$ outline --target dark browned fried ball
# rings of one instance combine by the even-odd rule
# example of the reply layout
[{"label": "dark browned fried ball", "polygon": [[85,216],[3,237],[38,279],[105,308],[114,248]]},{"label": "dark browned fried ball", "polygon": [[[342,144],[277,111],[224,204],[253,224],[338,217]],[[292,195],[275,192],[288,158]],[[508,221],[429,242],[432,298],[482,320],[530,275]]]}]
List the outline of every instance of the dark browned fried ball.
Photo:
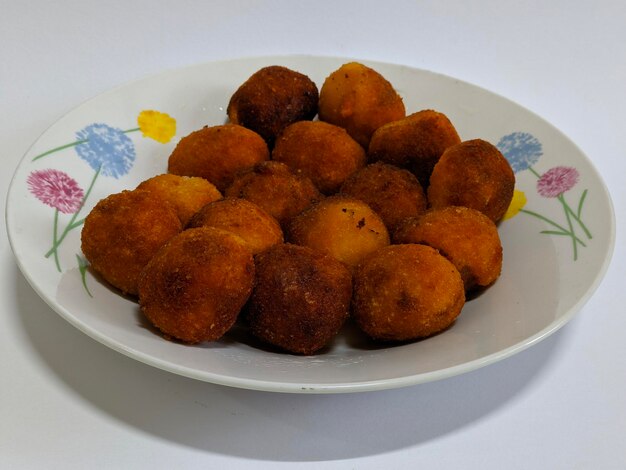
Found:
[{"label": "dark browned fried ball", "polygon": [[290,124],[299,121],[313,119],[317,113],[319,93],[317,87],[313,81],[303,74],[282,66],[270,66],[260,69],[247,79],[236,91],[231,98],[227,110],[228,117],[232,123],[238,124],[253,130],[262,136],[271,148],[279,133]]},{"label": "dark browned fried ball", "polygon": [[288,241],[298,245],[307,246],[316,250],[328,253],[352,269],[363,259],[375,251],[389,244],[389,236],[385,225],[380,217],[364,202],[349,196],[337,195],[325,199],[307,209],[293,220],[288,230],[287,237]]},{"label": "dark browned fried ball", "polygon": [[260,253],[274,245],[283,242],[283,233],[279,224],[272,216],[255,204],[245,199],[227,198],[210,203],[201,208],[190,220],[186,228],[194,228],[204,226],[216,227],[233,233],[241,237],[246,243],[253,255]]},{"label": "dark browned fried ball", "polygon": [[128,294],[136,295],[139,275],[141,271],[163,244],[182,230],[182,225],[174,208],[166,201],[145,190],[134,190],[113,194],[98,202],[85,219],[81,235],[81,249],[92,268],[113,286]]},{"label": "dark browned fried ball", "polygon": [[256,164],[269,159],[269,150],[264,140],[256,133],[244,127],[230,124],[206,127],[193,132],[180,140],[169,158],[168,165],[168,171],[173,174],[184,176],[195,176],[205,178],[223,192],[237,174],[251,168]]},{"label": "dark browned fried ball", "polygon": [[264,341],[293,353],[312,354],[327,345],[338,332],[349,314],[351,294],[351,274],[344,266],[329,255],[304,247],[288,244],[281,244],[273,247],[256,258],[256,283],[249,303],[248,318],[252,333]]},{"label": "dark browned fried ball", "polygon": [[394,230],[398,223],[408,217],[416,216],[426,210],[427,204],[426,196],[417,178],[410,171],[380,162],[376,162],[367,166],[353,175],[345,181],[341,188],[341,193],[360,199],[366,203],[380,216],[390,232]]},{"label": "dark browned fried ball", "polygon": [[255,269],[253,258],[244,241],[232,233],[212,227],[203,227],[186,230],[172,239],[158,251],[142,272],[139,282],[139,302],[143,313],[162,333],[188,343],[218,340],[234,324],[241,309],[249,297],[254,283]]},{"label": "dark browned fried ball", "polygon": [[397,121],[390,122],[378,128],[372,136],[368,150],[368,157],[370,161],[381,161],[409,169],[415,174],[423,187],[427,187],[430,176],[434,167],[446,148],[461,142],[458,133],[446,115],[432,110],[422,110]]},{"label": "dark browned fried ball", "polygon": [[513,196],[515,183],[515,177],[510,165],[506,159],[495,146],[486,141],[479,139],[475,139],[458,144],[448,148],[437,163],[431,175],[427,196],[431,207],[438,208],[452,205],[470,207],[482,212],[495,222],[500,220],[509,206]]},{"label": "dark browned fried ball", "polygon": [[251,170],[238,176],[226,191],[224,196],[246,199],[256,204],[267,212],[277,220],[284,229],[292,218],[323,197],[309,178],[294,174],[287,165],[280,162],[269,161],[258,164]]},{"label": "dark browned fried ball", "polygon": [[497,228],[493,221],[479,211],[467,207],[450,206],[440,209],[433,209],[415,218],[406,219],[398,228],[393,237],[394,243],[404,244],[409,243],[416,243],[428,245],[436,249],[453,263],[459,271],[464,282],[466,292],[478,287],[485,287],[494,283],[499,276],[502,268],[502,247]]},{"label": "dark browned fried ball", "polygon": [[449,327],[459,315],[465,302],[464,286],[460,275],[454,265],[434,249],[426,245],[407,244],[389,246],[379,250],[359,265],[354,275],[352,315],[359,327],[373,339],[392,341],[403,341],[431,336]]},{"label": "dark browned fried ball", "polygon": [[365,150],[342,128],[331,124],[319,121],[301,121],[288,126],[276,141],[272,154],[272,159],[286,164],[296,173],[309,177],[321,192],[328,195],[337,192],[339,188],[346,178],[364,166],[366,162]]},{"label": "dark browned fried ball", "polygon": [[376,129],[385,124],[405,117],[405,109],[402,99],[387,80],[380,73],[360,63],[352,62],[343,65],[327,77],[320,91],[319,112],[319,119],[345,128],[350,135],[367,150],[372,135]]},{"label": "dark browned fried ball", "polygon": [[201,207],[211,202],[222,198],[221,194],[214,185],[204,178],[182,176],[171,174],[161,174],[144,181],[136,189],[148,190],[171,203],[175,209],[183,225],[187,224],[192,215],[198,211]]}]

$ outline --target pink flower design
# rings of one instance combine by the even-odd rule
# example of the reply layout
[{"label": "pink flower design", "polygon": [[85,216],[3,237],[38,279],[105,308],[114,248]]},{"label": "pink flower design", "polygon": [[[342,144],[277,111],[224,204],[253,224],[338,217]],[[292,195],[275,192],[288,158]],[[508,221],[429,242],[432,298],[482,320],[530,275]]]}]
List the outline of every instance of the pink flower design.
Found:
[{"label": "pink flower design", "polygon": [[571,167],[558,166],[550,169],[540,177],[537,183],[537,190],[540,195],[544,197],[551,198],[557,197],[575,186],[579,178],[579,173],[575,168]]},{"label": "pink flower design", "polygon": [[53,169],[46,169],[31,172],[27,179],[27,182],[30,192],[42,202],[47,205],[58,209],[60,212],[68,214],[74,213],[80,209],[84,193],[76,181],[64,172]]}]

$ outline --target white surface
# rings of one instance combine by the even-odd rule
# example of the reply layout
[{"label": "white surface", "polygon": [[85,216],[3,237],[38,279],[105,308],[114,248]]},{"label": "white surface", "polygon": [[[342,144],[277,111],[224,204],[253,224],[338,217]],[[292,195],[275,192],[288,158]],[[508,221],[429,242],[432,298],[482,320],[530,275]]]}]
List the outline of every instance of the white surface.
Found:
[{"label": "white surface", "polygon": [[42,2],[3,2],[0,20],[0,136],[3,146],[2,188],[7,188],[14,167],[33,141],[58,118],[87,98],[114,86],[170,68],[230,57],[298,53],[347,56],[401,63],[451,75],[502,94],[539,114],[569,136],[593,161],[611,191],[617,219],[617,242],[613,261],[601,287],[571,323],[545,341],[503,362],[455,378],[393,391],[331,396],[287,395],[230,389],[187,379],[140,364],[93,341],[58,316],[31,290],[16,266],[4,235],[1,240],[0,294],[2,317],[0,328],[0,468],[292,468],[296,466],[311,468],[481,468],[620,469],[626,467],[623,437],[626,430],[626,356],[623,345],[626,263],[622,218],[626,211],[624,110],[626,106],[626,5],[622,2],[479,2],[385,2],[384,7],[367,6],[369,2],[212,2],[111,2]]}]

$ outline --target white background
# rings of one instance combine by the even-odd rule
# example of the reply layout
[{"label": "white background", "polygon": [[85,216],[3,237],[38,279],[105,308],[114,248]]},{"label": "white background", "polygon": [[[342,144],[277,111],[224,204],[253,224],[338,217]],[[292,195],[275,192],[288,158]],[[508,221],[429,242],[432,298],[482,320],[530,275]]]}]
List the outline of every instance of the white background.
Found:
[{"label": "white background", "polygon": [[226,58],[293,53],[342,56],[400,63],[450,75],[506,96],[542,116],[568,135],[592,160],[610,189],[617,218],[617,240],[614,258],[603,283],[573,321],[541,343],[500,363],[454,378],[398,390],[344,395],[283,395],[226,388],[184,378],[146,366],[102,346],[66,323],[37,297],[16,267],[5,233],[0,236],[0,468],[151,468],[246,468],[626,469],[626,258],[622,215],[626,215],[626,4],[623,0],[607,1],[259,1],[16,1],[0,0],[0,138],[2,206],[13,170],[31,143],[57,119],[88,98],[122,83],[181,66]]}]

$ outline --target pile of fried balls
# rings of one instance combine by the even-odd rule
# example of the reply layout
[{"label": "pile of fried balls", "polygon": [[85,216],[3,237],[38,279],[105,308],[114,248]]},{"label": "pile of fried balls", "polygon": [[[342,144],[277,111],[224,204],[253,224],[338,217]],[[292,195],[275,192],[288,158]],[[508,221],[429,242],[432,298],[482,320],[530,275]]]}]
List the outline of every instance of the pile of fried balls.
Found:
[{"label": "pile of fried balls", "polygon": [[251,75],[229,99],[227,124],[203,127],[182,138],[169,157],[167,173],[145,180],[134,189],[113,194],[99,201],[86,218],[81,236],[82,250],[93,271],[124,294],[137,297],[143,315],[168,339],[190,344],[218,340],[239,320],[253,336],[283,352],[307,355],[325,351],[348,319],[371,339],[392,344],[429,337],[450,327],[461,312],[468,295],[486,289],[499,278],[502,266],[502,247],[496,224],[511,203],[516,179],[510,165],[496,147],[481,139],[462,141],[448,117],[434,110],[421,110],[407,116],[402,98],[381,74],[361,63],[345,63],[326,78],[320,90],[308,76],[283,66],[268,66]]}]

